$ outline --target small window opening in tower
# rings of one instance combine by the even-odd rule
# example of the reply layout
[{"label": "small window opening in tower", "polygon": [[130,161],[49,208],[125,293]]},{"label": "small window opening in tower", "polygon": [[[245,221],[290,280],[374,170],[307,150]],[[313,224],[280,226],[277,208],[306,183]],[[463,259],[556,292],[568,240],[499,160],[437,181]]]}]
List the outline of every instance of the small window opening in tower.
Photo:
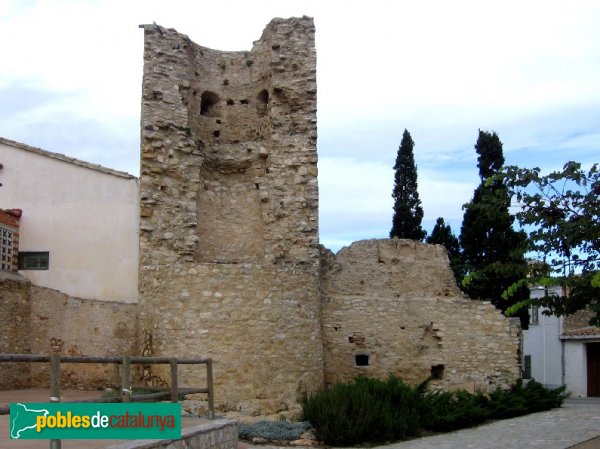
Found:
[{"label": "small window opening in tower", "polygon": [[219,101],[219,97],[216,93],[209,91],[204,91],[201,96],[201,102],[200,111],[201,115],[209,116],[213,114],[215,106]]},{"label": "small window opening in tower", "polygon": [[369,366],[369,356],[364,354],[357,354],[359,355],[355,355],[355,362],[356,366]]},{"label": "small window opening in tower", "polygon": [[439,364],[431,367],[431,378],[434,379],[441,379],[443,378],[444,370],[445,366],[443,364]]},{"label": "small window opening in tower", "polygon": [[257,106],[258,112],[262,114],[266,114],[267,112],[269,100],[269,95],[268,91],[265,89],[261,91],[260,91],[257,96]]}]

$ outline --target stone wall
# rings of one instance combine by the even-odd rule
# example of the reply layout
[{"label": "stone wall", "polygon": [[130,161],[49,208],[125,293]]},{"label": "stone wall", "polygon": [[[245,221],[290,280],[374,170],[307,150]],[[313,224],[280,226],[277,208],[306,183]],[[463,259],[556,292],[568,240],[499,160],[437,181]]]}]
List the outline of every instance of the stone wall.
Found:
[{"label": "stone wall", "polygon": [[488,302],[473,301],[465,298],[458,289],[448,263],[447,253],[442,246],[425,244],[406,240],[385,240],[357,241],[334,256],[330,251],[323,251],[321,284],[323,299],[323,337],[325,352],[325,379],[327,384],[349,380],[358,375],[381,377],[394,374],[411,383],[419,383],[433,373],[440,377],[434,383],[435,387],[491,390],[498,386],[507,386],[519,378],[520,326],[504,316]]},{"label": "stone wall", "polygon": [[585,328],[590,327],[590,322],[595,316],[595,312],[589,309],[590,308],[586,308],[571,315],[563,317],[562,331],[567,332],[579,330]]},{"label": "stone wall", "polygon": [[[137,355],[137,304],[92,300],[72,297],[58,291],[31,285],[30,294],[31,301],[30,332],[30,343],[31,353],[44,354],[54,353],[68,355],[94,355],[98,356],[121,355]],[[61,365],[61,387],[90,388],[103,388],[112,381],[113,369],[111,364],[69,364],[65,363]],[[31,371],[32,385],[47,387],[49,380],[48,364],[32,364]]]},{"label": "stone wall", "polygon": [[[29,282],[17,274],[0,272],[0,353],[30,353],[30,315],[31,311],[29,295]],[[0,389],[22,388],[30,386],[30,372],[28,364],[20,363],[15,364],[0,362]]]},{"label": "stone wall", "polygon": [[231,420],[221,419],[190,427],[182,428],[181,440],[137,440],[106,446],[105,449],[186,449],[191,448],[214,449],[236,449],[238,446],[238,427],[237,422]]},{"label": "stone wall", "polygon": [[[15,274],[9,279],[5,273],[0,280],[1,313],[0,318],[0,352],[4,353],[86,355],[137,355],[137,304],[90,300],[72,297],[57,291],[34,285]],[[0,389],[27,387],[47,387],[49,383],[48,363],[1,363],[0,368]],[[112,366],[103,364],[65,364],[61,364],[61,375],[62,387],[91,388],[104,388],[112,379]]]},{"label": "stone wall", "polygon": [[[323,385],[323,362],[320,321],[316,128],[316,58],[313,20],[306,18],[273,20],[250,51],[222,52],[195,45],[187,36],[155,25],[144,25],[145,43],[141,151],[140,322],[144,355],[209,356],[215,359],[216,398],[223,409],[240,409],[251,414],[268,413],[289,408],[303,391],[316,389]],[[182,370],[183,381],[197,385],[203,382],[202,374]],[[153,381],[160,381],[161,371],[154,370]]]}]

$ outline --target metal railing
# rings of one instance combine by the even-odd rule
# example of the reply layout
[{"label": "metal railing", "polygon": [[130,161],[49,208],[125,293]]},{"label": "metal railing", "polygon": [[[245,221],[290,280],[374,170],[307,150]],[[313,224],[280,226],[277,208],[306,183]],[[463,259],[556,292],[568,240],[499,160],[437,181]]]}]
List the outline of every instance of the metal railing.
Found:
[{"label": "metal railing", "polygon": [[[63,355],[53,354],[49,355],[37,354],[0,354],[0,362],[46,363],[50,363],[50,402],[61,402],[61,388],[60,367],[61,363],[109,363],[114,365],[115,380],[120,379],[118,395],[111,398],[99,398],[69,401],[67,402],[129,402],[154,400],[170,398],[172,402],[178,402],[180,396],[203,393],[208,395],[208,418],[213,420],[215,416],[214,407],[213,360],[209,358],[188,358],[148,357],[124,356],[105,356]],[[137,395],[132,395],[131,370],[131,364],[151,365],[156,364],[170,364],[170,374],[171,382],[170,389],[153,393]],[[178,365],[206,364],[206,388],[178,388]],[[10,407],[0,407],[0,415],[10,413]]]}]

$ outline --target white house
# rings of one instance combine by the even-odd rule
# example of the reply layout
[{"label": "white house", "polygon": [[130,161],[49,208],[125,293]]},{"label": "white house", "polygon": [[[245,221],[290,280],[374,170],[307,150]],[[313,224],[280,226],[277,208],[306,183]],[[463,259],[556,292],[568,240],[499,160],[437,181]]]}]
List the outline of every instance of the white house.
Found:
[{"label": "white house", "polygon": [[0,209],[21,209],[18,249],[19,258],[18,262],[19,272],[35,284],[57,290],[72,296],[109,301],[138,302],[138,269],[139,189],[137,178],[131,175],[9,140],[0,137]]},{"label": "white house", "polygon": [[[566,384],[567,390],[575,397],[600,396],[600,328],[588,326],[589,314],[582,312],[570,317],[557,317],[553,315],[547,316],[543,314],[544,308],[531,307],[531,321],[529,329],[524,331],[524,368],[526,378],[533,378],[548,387],[557,387]],[[555,286],[546,289],[542,287],[532,287],[530,297],[537,298],[543,297],[546,293],[564,296],[561,287]]]}]

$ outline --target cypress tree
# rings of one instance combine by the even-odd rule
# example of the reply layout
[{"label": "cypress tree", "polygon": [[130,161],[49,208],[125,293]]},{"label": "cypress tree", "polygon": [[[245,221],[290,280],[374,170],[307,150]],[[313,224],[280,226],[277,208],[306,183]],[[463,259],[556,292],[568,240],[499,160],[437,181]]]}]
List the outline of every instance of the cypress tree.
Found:
[{"label": "cypress tree", "polygon": [[413,155],[414,143],[409,133],[405,128],[394,167],[395,173],[395,181],[392,196],[394,199],[394,209],[393,224],[390,233],[390,238],[396,237],[406,239],[421,240],[426,236],[426,232],[422,229],[421,224],[423,216],[423,211],[417,189],[417,171]]},{"label": "cypress tree", "polygon": [[[504,163],[502,144],[497,134],[480,130],[475,148],[478,155],[478,163],[480,184],[476,189],[472,200],[463,206],[464,214],[460,237],[460,245],[462,249],[462,258],[468,281],[464,286],[466,293],[473,299],[489,299],[496,307],[504,312],[510,305],[528,298],[529,288],[522,286],[507,300],[501,294],[516,282],[524,278],[527,271],[527,263],[524,257],[527,240],[526,233],[515,231],[512,227],[514,217],[509,213],[510,197],[507,188],[500,179],[488,179],[499,172]],[[529,318],[527,309],[522,309],[519,316],[523,329],[528,327]]]}]

